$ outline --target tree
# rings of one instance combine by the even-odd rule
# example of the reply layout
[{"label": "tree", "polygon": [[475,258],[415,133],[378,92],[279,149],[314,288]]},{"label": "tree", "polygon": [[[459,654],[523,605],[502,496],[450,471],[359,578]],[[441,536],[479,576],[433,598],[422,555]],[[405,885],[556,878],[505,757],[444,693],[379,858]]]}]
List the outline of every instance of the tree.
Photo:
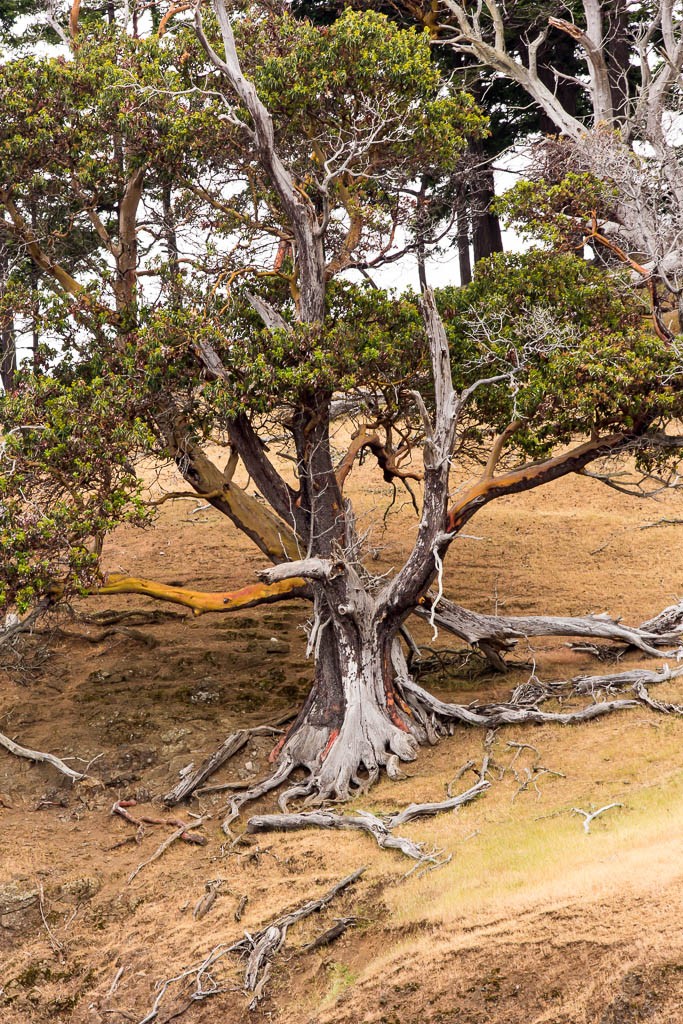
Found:
[{"label": "tree", "polygon": [[[281,784],[301,767],[309,773],[286,794],[320,800],[346,797],[440,732],[453,714],[412,681],[402,640],[408,615],[417,612],[464,634],[477,620],[442,599],[443,562],[460,530],[481,507],[500,496],[528,490],[614,455],[630,453],[643,462],[675,460],[677,441],[662,430],[681,410],[678,390],[656,386],[676,372],[675,356],[643,325],[642,308],[626,284],[572,256],[493,260],[470,290],[398,297],[344,280],[343,272],[371,269],[417,243],[412,236],[415,176],[435,180],[455,167],[468,138],[484,131],[484,122],[469,96],[446,92],[424,34],[402,30],[379,14],[346,12],[330,27],[317,27],[269,7],[248,6],[237,17],[215,0],[215,23],[196,7],[193,33],[183,24],[138,40],[107,26],[79,36],[71,59],[16,61],[4,67],[1,85],[7,113],[0,199],[9,229],[56,292],[41,313],[55,343],[52,372],[18,374],[4,402],[0,516],[4,601],[21,609],[96,585],[101,538],[116,522],[148,520],[133,467],[136,456],[152,453],[174,460],[189,485],[231,519],[271,562],[255,585],[215,596],[122,577],[105,581],[99,592],[142,592],[203,610],[232,609],[302,596],[313,605],[307,647],[316,667],[310,696],[275,754],[277,767],[269,781],[235,800],[235,806]],[[344,483],[360,455],[374,457],[387,484],[422,488],[413,550],[394,576],[376,578],[368,564]],[[594,620],[562,621],[563,629],[653,643],[657,636]],[[335,461],[331,433],[336,401],[357,414],[349,449]],[[452,463],[469,455],[480,464],[480,477],[452,496]],[[207,458],[201,441],[223,431],[231,453],[224,471]],[[24,213],[31,204],[54,211],[54,227],[37,237]],[[266,505],[234,483],[236,461],[241,460]],[[269,450],[279,445],[293,463],[294,477],[283,476]],[[86,269],[76,278],[77,250]]]},{"label": "tree", "polygon": [[[610,202],[598,207],[591,222],[591,207],[582,211],[583,232],[599,254],[630,264],[640,282],[647,282],[655,299],[658,284],[672,294],[683,313],[683,252],[680,245],[683,216],[682,172],[677,126],[681,110],[680,74],[683,67],[683,23],[678,6],[668,2],[645,3],[634,8],[620,0],[584,0],[572,10],[572,20],[552,15],[538,31],[531,20],[524,59],[508,47],[504,9],[494,0],[473,11],[456,0],[445,0],[449,25],[442,25],[443,44],[469,56],[521,87],[543,112],[564,141],[557,152],[546,142],[537,177],[553,187],[567,173],[589,174],[603,182],[610,192]],[[569,102],[558,86],[567,80],[567,68],[548,45],[548,39],[572,39],[583,59],[583,74],[568,73],[573,87]]]}]

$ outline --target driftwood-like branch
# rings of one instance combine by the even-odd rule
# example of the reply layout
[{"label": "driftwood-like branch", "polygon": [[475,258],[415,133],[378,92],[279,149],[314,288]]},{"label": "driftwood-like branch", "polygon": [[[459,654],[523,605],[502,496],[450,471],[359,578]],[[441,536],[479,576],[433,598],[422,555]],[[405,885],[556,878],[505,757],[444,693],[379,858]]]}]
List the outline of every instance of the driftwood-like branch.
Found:
[{"label": "driftwood-like branch", "polygon": [[414,842],[404,837],[392,835],[393,830],[399,826],[422,817],[428,817],[457,808],[473,800],[490,787],[490,783],[482,778],[477,784],[458,796],[436,803],[412,804],[402,811],[392,815],[377,816],[362,810],[353,815],[343,815],[327,810],[322,810],[288,814],[275,814],[255,816],[249,819],[245,831],[249,834],[277,831],[296,831],[309,828],[340,830],[357,830],[369,833],[382,849],[397,849],[406,856],[424,865],[441,865],[450,860],[450,855],[445,856],[442,851],[425,851],[424,844]]},{"label": "driftwood-like branch", "polygon": [[422,605],[416,608],[415,613],[422,618],[433,619],[439,627],[454,634],[470,644],[496,643],[510,648],[519,639],[537,636],[577,636],[610,640],[636,647],[650,655],[661,656],[659,645],[680,645],[683,610],[676,605],[639,627],[626,626],[604,614],[577,617],[547,616],[507,616],[487,615],[471,611],[441,597],[437,607],[433,610],[434,597],[427,595]]},{"label": "driftwood-like branch", "polygon": [[346,932],[349,926],[355,924],[357,919],[354,917],[345,917],[337,920],[336,924],[321,934],[314,940],[303,947],[303,951],[310,952],[329,946]]},{"label": "driftwood-like branch", "polygon": [[650,696],[642,680],[639,680],[633,684],[633,690],[640,702],[651,709],[660,713],[683,715],[683,706],[673,703],[658,701]]},{"label": "driftwood-like branch", "polygon": [[422,844],[414,842],[406,838],[392,835],[390,827],[382,820],[371,813],[362,811],[354,815],[342,815],[328,810],[318,810],[298,813],[255,816],[248,820],[246,832],[250,834],[275,831],[296,831],[309,828],[315,828],[337,830],[357,830],[370,833],[381,849],[395,849],[412,859],[424,864],[432,864],[441,863],[441,852],[426,853]]},{"label": "driftwood-like branch", "polygon": [[214,979],[213,970],[219,961],[231,954],[248,958],[245,974],[244,988],[255,996],[249,1007],[253,1009],[263,995],[265,984],[269,976],[272,957],[283,946],[289,927],[322,910],[360,878],[366,869],[362,867],[334,885],[319,898],[308,901],[298,908],[277,918],[262,929],[252,934],[246,933],[243,938],[232,944],[216,946],[203,961],[180,971],[174,976],[159,983],[156,997],[150,1010],[138,1024],[152,1024],[159,1016],[163,1002],[173,986],[183,986],[183,1003],[165,1017],[166,1022],[175,1019],[196,1003],[229,990],[235,991],[234,987],[219,983]]},{"label": "driftwood-like branch", "polygon": [[85,773],[80,773],[74,770],[67,765],[58,757],[52,754],[35,750],[21,746],[0,732],[0,746],[4,747],[7,751],[16,756],[21,757],[37,762],[41,762],[49,764],[62,774],[74,781],[79,781],[85,778]]},{"label": "driftwood-like branch", "polygon": [[249,729],[242,729],[230,734],[217,750],[204,761],[197,770],[182,777],[176,786],[161,799],[166,806],[174,806],[187,798],[224,764],[244,747],[252,736],[279,732],[278,726],[283,724],[295,716],[295,712],[290,712],[276,720],[273,726],[260,726]]},{"label": "driftwood-like branch", "polygon": [[660,684],[683,675],[683,666],[672,670],[665,664],[660,670],[654,671],[639,669],[633,669],[618,673],[592,676],[576,676],[571,681],[573,692],[580,693],[594,694],[600,691],[621,690],[631,687],[636,691],[636,687]]},{"label": "driftwood-like branch", "polygon": [[590,826],[591,822],[608,810],[615,808],[620,808],[624,805],[620,803],[612,803],[601,808],[593,812],[588,812],[578,808],[572,808],[572,811],[583,816],[584,817],[583,828],[586,834],[590,834]]},{"label": "driftwood-like branch", "polygon": [[229,759],[242,749],[250,739],[250,730],[239,730],[234,733],[230,734],[217,750],[203,762],[201,766],[195,771],[182,778],[175,787],[161,799],[166,806],[174,806],[190,796],[197,788]]}]

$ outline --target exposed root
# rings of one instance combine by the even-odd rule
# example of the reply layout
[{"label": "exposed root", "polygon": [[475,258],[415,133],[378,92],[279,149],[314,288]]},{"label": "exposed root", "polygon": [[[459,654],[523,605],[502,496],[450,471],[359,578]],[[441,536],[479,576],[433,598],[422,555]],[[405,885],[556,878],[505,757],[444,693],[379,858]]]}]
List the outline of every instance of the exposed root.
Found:
[{"label": "exposed root", "polygon": [[259,726],[249,729],[243,729],[229,735],[215,752],[203,761],[199,768],[193,771],[191,766],[181,774],[181,779],[173,789],[162,798],[163,802],[168,806],[174,806],[190,796],[212,775],[224,764],[244,747],[252,736],[267,734],[277,734],[282,731],[277,727],[295,716],[289,712],[281,717],[272,725]]},{"label": "exposed root", "polygon": [[[158,1019],[163,1008],[165,1022],[177,1018],[194,1004],[221,993],[241,991],[238,987],[216,977],[216,966],[230,954],[247,958],[243,988],[252,998],[248,1008],[253,1009],[264,994],[265,985],[270,975],[272,958],[283,947],[289,927],[324,908],[360,878],[366,869],[362,867],[333,886],[319,898],[308,901],[298,908],[277,918],[262,929],[252,934],[245,933],[243,938],[229,945],[219,944],[199,963],[183,969],[174,976],[158,983],[156,997],[149,1012],[138,1023],[151,1024]],[[176,995],[176,1006],[163,1006]]]},{"label": "exposed root", "polygon": [[436,716],[445,720],[457,721],[463,724],[489,728],[496,728],[502,725],[511,724],[555,722],[559,724],[571,724],[590,720],[618,710],[623,710],[637,706],[638,701],[630,699],[607,701],[600,703],[594,703],[575,711],[567,712],[545,712],[536,707],[521,707],[511,704],[492,705],[486,708],[470,708],[460,705],[446,703],[433,696],[413,682],[405,680],[402,684],[407,693],[407,699],[411,706],[425,706]]},{"label": "exposed root", "polygon": [[366,811],[360,811],[353,815],[340,815],[328,810],[319,810],[292,814],[272,814],[252,817],[247,824],[247,834],[277,831],[296,831],[309,828],[316,828],[332,830],[357,830],[370,833],[381,849],[395,849],[424,867],[433,866],[440,866],[450,861],[452,856],[439,849],[427,851],[422,843],[417,843],[405,837],[392,835],[394,824],[390,818],[380,818]]},{"label": "exposed root", "polygon": [[151,856],[137,866],[127,879],[130,884],[142,869],[160,857],[168,847],[178,840],[197,845],[205,845],[207,841],[205,837],[197,834],[194,830],[203,824],[211,815],[206,815],[194,819],[190,824],[177,819],[170,819],[156,818],[145,815],[137,817],[131,814],[129,808],[137,805],[135,800],[115,801],[111,811],[111,815],[118,815],[128,822],[136,826],[134,841],[140,842],[145,833],[144,825],[176,825],[176,830],[165,839]]},{"label": "exposed root", "polygon": [[228,806],[228,814],[222,824],[222,828],[226,835],[230,835],[230,824],[239,816],[241,807],[248,803],[259,799],[267,793],[279,787],[291,774],[295,767],[294,763],[290,759],[286,759],[272,775],[244,792],[236,794],[232,797]]},{"label": "exposed root", "polygon": [[[272,776],[232,798],[223,828],[227,832],[243,806],[278,787],[297,771],[304,774],[280,794],[278,801],[281,814],[251,818],[248,831],[318,827],[337,829],[356,829],[371,833],[382,848],[396,848],[416,860],[424,859],[423,848],[392,835],[394,827],[413,816],[411,808],[389,819],[361,812],[354,816],[336,815],[326,810],[319,813],[290,813],[290,803],[300,800],[304,808],[359,797],[375,783],[382,769],[392,778],[399,776],[399,761],[413,761],[418,745],[436,742],[458,724],[493,730],[505,725],[556,723],[561,725],[578,724],[643,705],[660,713],[683,714],[683,706],[655,701],[649,694],[645,685],[662,683],[683,675],[683,666],[671,670],[667,664],[658,670],[635,669],[610,675],[584,676],[545,683],[533,673],[527,682],[515,688],[509,701],[481,706],[468,706],[444,702],[414,682],[400,658],[394,660],[396,724],[389,716],[389,711],[371,703],[349,707],[339,728],[312,725],[304,714],[288,737],[280,753],[281,763]],[[590,704],[566,710],[547,710],[541,705],[553,700],[591,696]],[[517,780],[522,790],[535,783],[536,774],[559,774],[539,766],[524,779]],[[449,801],[420,807],[433,807],[432,814],[449,808]],[[596,700],[598,693],[608,694],[608,699]],[[481,781],[486,779],[486,766],[480,774]]]},{"label": "exposed root", "polygon": [[650,685],[660,684],[683,675],[683,666],[672,671],[666,663],[659,671],[634,669],[620,673],[594,676],[576,676],[571,681],[572,690],[577,693],[587,693],[592,695],[600,691],[610,692],[631,687]]}]

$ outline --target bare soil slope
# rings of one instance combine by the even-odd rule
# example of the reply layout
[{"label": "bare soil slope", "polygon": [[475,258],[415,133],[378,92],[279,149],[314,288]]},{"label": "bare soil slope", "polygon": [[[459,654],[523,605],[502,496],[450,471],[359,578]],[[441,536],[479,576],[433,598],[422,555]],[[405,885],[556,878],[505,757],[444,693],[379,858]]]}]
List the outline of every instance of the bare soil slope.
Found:
[{"label": "bare soil slope", "polygon": [[[303,657],[305,605],[278,606],[232,616],[200,616],[136,598],[83,600],[75,614],[50,621],[22,645],[21,660],[5,651],[0,672],[0,730],[27,746],[92,763],[89,780],[73,786],[51,769],[0,752],[0,1020],[5,1024],[141,1022],[151,1010],[159,983],[324,890],[362,864],[369,865],[361,881],[326,911],[291,929],[259,1008],[249,1012],[237,961],[225,957],[211,977],[225,992],[185,1009],[183,1024],[251,1021],[488,1024],[676,1024],[683,1019],[683,814],[683,720],[638,709],[581,726],[499,729],[493,745],[496,781],[487,795],[459,812],[405,827],[405,834],[453,853],[450,865],[420,877],[403,878],[411,863],[396,853],[382,853],[367,836],[313,832],[267,837],[234,848],[219,828],[227,793],[208,794],[170,812],[158,801],[190,761],[200,763],[233,729],[275,720],[303,699],[311,672]],[[640,506],[583,478],[499,503],[479,516],[451,554],[448,595],[481,611],[581,613],[607,610],[637,624],[681,596],[680,525],[641,529],[644,523],[682,515],[678,498]],[[145,533],[122,530],[109,541],[106,556],[109,568],[214,590],[247,583],[261,562],[218,514],[189,500],[164,507],[158,527]],[[469,759],[480,761],[483,736],[458,728],[452,737],[421,753],[402,783],[383,782],[356,807],[376,811],[443,797],[444,786]],[[118,799],[137,800],[131,814],[173,818],[208,812],[204,847],[177,842],[129,882],[129,874],[174,830],[172,826],[147,826],[142,833],[110,811]],[[454,700],[503,698],[529,671],[521,668],[504,678],[441,674],[427,683]],[[545,680],[595,668],[595,662],[555,641],[517,650]],[[260,735],[211,780],[240,782],[265,775],[272,739]],[[396,564],[415,526],[408,507],[392,511],[387,535],[374,527],[379,569]],[[361,473],[356,480],[362,517],[386,502],[386,490]],[[303,947],[344,915],[357,921],[334,945],[310,952]],[[184,1005],[180,986],[171,986],[156,1020],[167,1021]],[[593,809],[621,803],[594,821],[587,835],[574,808]],[[217,891],[216,901],[203,918],[192,915],[209,882]],[[113,624],[83,620],[108,610],[136,613]],[[539,760],[552,771],[524,788],[528,767]],[[683,686],[670,684],[657,696],[682,700]],[[475,779],[470,773],[454,784],[464,789]],[[247,896],[240,922],[234,916]]]}]

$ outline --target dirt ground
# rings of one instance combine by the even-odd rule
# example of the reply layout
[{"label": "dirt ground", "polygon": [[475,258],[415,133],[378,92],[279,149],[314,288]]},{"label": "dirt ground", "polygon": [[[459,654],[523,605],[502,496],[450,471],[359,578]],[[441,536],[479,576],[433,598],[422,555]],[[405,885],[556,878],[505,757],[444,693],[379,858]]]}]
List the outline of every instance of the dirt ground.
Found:
[{"label": "dirt ground", "polygon": [[[683,1020],[683,755],[683,720],[636,709],[580,726],[499,729],[492,749],[500,778],[476,804],[405,827],[405,834],[453,854],[449,865],[418,877],[399,853],[380,851],[366,835],[313,832],[259,837],[256,843],[232,845],[220,828],[229,791],[201,796],[170,812],[159,802],[189,762],[200,763],[234,729],[275,721],[304,700],[312,669],[304,659],[306,604],[271,607],[233,615],[194,616],[172,606],[124,596],[84,600],[46,623],[0,664],[0,731],[35,749],[49,751],[88,771],[89,779],[73,785],[51,768],[0,752],[0,1020],[3,1024],[165,1022],[184,1006],[182,981],[167,988],[156,1018],[148,1017],[161,983],[328,888],[363,864],[363,877],[326,910],[291,928],[259,1007],[249,1011],[238,960],[225,955],[204,979],[224,991],[183,1010],[182,1024],[250,1022],[412,1024],[677,1024]],[[480,611],[579,613],[606,610],[636,624],[681,597],[680,525],[647,523],[683,516],[679,497],[642,504],[578,477],[490,506],[474,519],[449,556],[447,594]],[[164,504],[157,527],[144,533],[121,529],[106,545],[108,569],[211,590],[243,586],[262,562],[222,517],[193,499]],[[483,735],[459,727],[450,738],[422,752],[401,783],[382,781],[355,809],[394,810],[414,800],[439,800],[460,766],[481,756]],[[399,501],[382,530],[388,490],[363,470],[354,479],[362,524],[371,524],[379,571],[397,564],[416,526],[410,508]],[[436,693],[461,702],[505,697],[530,671],[522,666],[504,677],[442,671],[426,682]],[[130,813],[171,819],[206,813],[204,846],[176,842],[129,881],[129,876],[173,831],[172,824],[137,828],[110,812],[116,800],[135,800]],[[545,681],[600,669],[599,663],[557,641],[520,645],[512,660],[529,663]],[[242,782],[265,775],[272,737],[256,736],[210,783]],[[356,921],[335,944],[311,951],[304,948],[340,917]],[[590,810],[619,803],[596,820],[587,835],[574,808]],[[525,766],[538,759],[552,771],[522,790]],[[208,886],[218,895],[205,917],[194,913]],[[683,685],[671,683],[657,693],[665,700],[683,699]],[[111,625],[95,614],[131,612]],[[174,487],[173,473],[164,469],[160,483]]]}]

